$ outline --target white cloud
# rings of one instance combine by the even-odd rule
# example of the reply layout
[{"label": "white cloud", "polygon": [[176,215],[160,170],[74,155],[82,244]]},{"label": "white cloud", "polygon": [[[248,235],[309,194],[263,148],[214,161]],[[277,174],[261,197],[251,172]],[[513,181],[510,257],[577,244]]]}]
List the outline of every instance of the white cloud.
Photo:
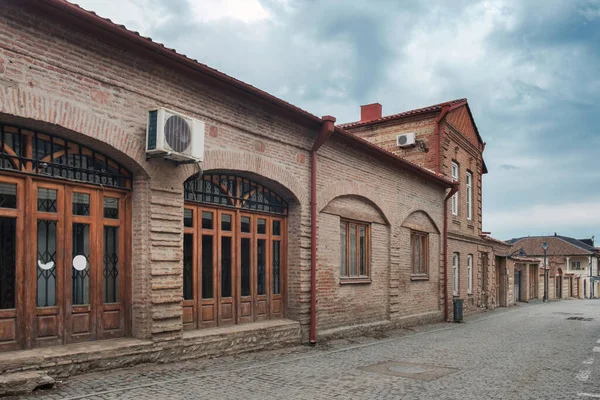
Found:
[{"label": "white cloud", "polygon": [[195,18],[203,22],[214,21],[222,19],[229,18],[247,23],[255,22],[271,18],[269,13],[261,4],[258,0],[206,0],[204,1],[192,1],[191,4],[195,14]]}]

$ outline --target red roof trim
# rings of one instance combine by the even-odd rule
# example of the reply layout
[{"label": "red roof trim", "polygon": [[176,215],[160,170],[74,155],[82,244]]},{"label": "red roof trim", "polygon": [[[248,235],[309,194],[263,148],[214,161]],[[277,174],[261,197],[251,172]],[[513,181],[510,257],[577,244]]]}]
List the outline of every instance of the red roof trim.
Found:
[{"label": "red roof trim", "polygon": [[[138,32],[128,30],[125,26],[116,24],[109,19],[103,18],[91,11],[86,10],[77,5],[64,0],[36,0],[28,3],[35,6],[45,5],[52,8],[56,11],[63,12],[103,30],[127,40],[131,45],[140,46],[159,54],[215,79],[223,83],[260,98],[284,110],[299,116],[312,123],[323,124],[323,119],[253,86],[239,80],[177,52],[173,49],[170,49],[159,43],[155,42],[150,38],[141,36]],[[362,147],[375,153],[384,156],[390,161],[418,175],[441,184],[448,188],[454,184],[451,180],[401,158],[336,126],[335,133],[354,141]]]},{"label": "red roof trim", "polygon": [[463,98],[461,99],[457,99],[438,104],[394,114],[387,116],[385,116],[380,119],[361,122],[361,121],[352,122],[338,125],[339,127],[346,128],[351,128],[390,121],[404,118],[412,116],[424,114],[432,112],[441,111],[443,106],[450,106],[450,111],[462,105],[467,104],[467,98]]}]

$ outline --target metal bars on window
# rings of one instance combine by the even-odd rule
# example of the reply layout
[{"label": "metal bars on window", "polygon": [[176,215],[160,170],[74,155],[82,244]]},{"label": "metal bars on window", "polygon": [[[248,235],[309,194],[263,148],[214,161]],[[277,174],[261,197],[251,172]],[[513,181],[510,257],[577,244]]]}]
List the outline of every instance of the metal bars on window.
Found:
[{"label": "metal bars on window", "polygon": [[64,179],[115,188],[131,188],[131,173],[116,161],[101,153],[88,148],[76,142],[51,135],[4,124],[0,124],[0,169],[10,170]]},{"label": "metal bars on window", "polygon": [[209,174],[205,174],[200,176],[196,176],[189,179],[184,183],[185,200],[201,203],[217,205],[233,208],[238,208],[280,215],[287,215],[288,205],[281,197],[269,189],[249,179],[233,175]]}]

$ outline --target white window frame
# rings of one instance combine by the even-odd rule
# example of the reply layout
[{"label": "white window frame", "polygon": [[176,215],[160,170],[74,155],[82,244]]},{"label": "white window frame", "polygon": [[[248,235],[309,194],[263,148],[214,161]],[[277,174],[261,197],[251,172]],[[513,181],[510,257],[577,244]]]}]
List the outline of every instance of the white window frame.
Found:
[{"label": "white window frame", "polygon": [[466,176],[466,180],[467,210],[467,218],[468,220],[472,220],[472,174],[471,172],[467,172]]},{"label": "white window frame", "polygon": [[453,294],[454,296],[458,296],[460,287],[459,282],[459,253],[454,253],[453,256]]},{"label": "white window frame", "polygon": [[574,270],[581,270],[581,262],[579,261],[572,261],[571,264],[571,269]]},{"label": "white window frame", "polygon": [[[458,192],[453,195],[451,203],[452,209],[452,214],[454,215],[458,215]],[[459,180],[459,167],[457,163],[453,161],[452,164],[452,177],[453,181],[458,182]]]},{"label": "white window frame", "polygon": [[470,254],[467,257],[467,276],[468,274],[467,281],[467,290],[468,294],[472,294],[473,280],[473,256],[474,255]]}]

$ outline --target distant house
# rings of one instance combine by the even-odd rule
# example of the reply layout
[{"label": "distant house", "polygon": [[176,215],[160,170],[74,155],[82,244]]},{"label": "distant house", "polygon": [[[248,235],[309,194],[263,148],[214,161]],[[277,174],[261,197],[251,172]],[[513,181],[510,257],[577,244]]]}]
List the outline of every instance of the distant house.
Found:
[{"label": "distant house", "polygon": [[593,238],[580,240],[555,234],[554,236],[539,236],[516,238],[506,241],[512,246],[510,251],[518,251],[523,248],[523,253],[530,257],[543,258],[544,253],[541,245],[545,242],[549,245],[546,252],[546,263],[548,270],[548,291],[550,299],[583,298],[598,297],[599,284],[595,282],[590,287],[591,277],[598,275],[598,261],[600,257],[600,249],[593,246]]}]

